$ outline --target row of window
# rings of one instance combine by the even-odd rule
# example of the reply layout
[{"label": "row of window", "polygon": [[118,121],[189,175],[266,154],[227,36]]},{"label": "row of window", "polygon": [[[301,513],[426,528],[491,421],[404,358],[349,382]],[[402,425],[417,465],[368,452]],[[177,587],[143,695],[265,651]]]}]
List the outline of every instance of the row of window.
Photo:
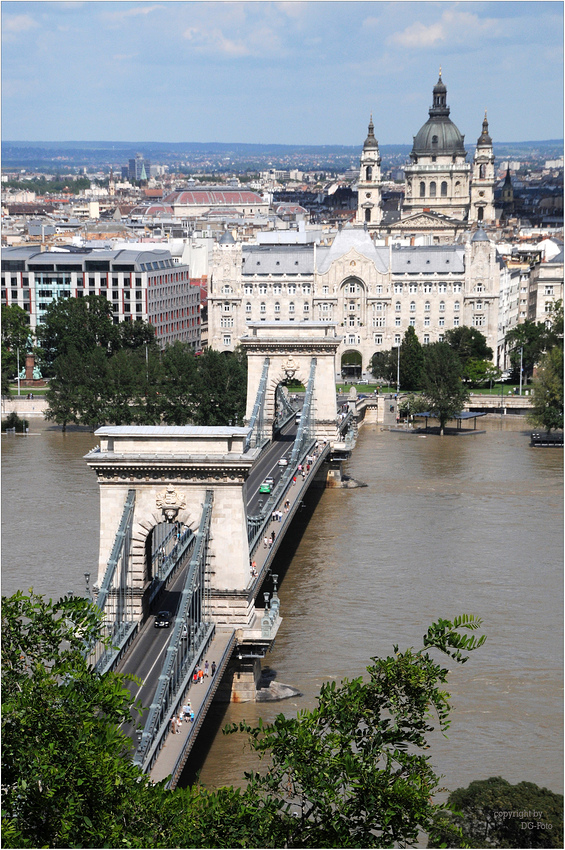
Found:
[{"label": "row of window", "polygon": [[[290,302],[288,306],[288,313],[296,313],[296,308],[294,302]],[[275,302],[274,307],[274,313],[278,315],[281,311],[281,306],[279,302]],[[252,306],[251,302],[246,302],[245,307],[245,312],[248,314],[252,312]],[[265,314],[267,310],[265,302],[260,302],[260,313]],[[303,313],[309,313],[310,309],[310,306],[308,302],[304,302],[303,307]],[[229,312],[230,305],[224,305],[224,311]]]},{"label": "row of window", "polygon": [[[311,284],[308,283],[299,285],[292,283],[288,284],[285,284],[285,288],[289,295],[295,294],[300,290],[304,294],[311,294]],[[259,295],[264,295],[268,294],[268,289],[270,285],[264,284],[255,285]],[[272,284],[272,290],[274,295],[281,295],[283,290],[283,284]],[[244,284],[244,295],[253,295],[254,291],[254,284]],[[228,294],[234,291],[231,286],[225,286],[221,289],[223,294]]]},{"label": "row of window", "polygon": [[396,282],[393,287],[394,294],[402,294],[403,291],[414,294],[420,291],[426,293],[432,293],[435,287],[438,293],[447,293],[449,291],[459,294],[462,290],[462,282],[454,282],[449,284],[445,283],[422,283],[412,282],[408,283]]}]

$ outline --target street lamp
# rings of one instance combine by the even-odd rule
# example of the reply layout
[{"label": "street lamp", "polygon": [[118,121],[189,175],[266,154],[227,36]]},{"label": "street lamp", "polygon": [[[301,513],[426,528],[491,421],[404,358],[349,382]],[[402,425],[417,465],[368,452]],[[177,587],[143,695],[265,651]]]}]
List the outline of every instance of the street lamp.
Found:
[{"label": "street lamp", "polygon": [[90,598],[90,590],[89,585],[90,579],[90,575],[89,571],[84,573],[86,588],[86,595],[89,600]]},{"label": "street lamp", "polygon": [[521,397],[522,393],[522,387],[523,365],[523,345],[520,349],[520,385],[519,394]]},{"label": "street lamp", "polygon": [[400,346],[401,348],[400,342],[397,347],[398,351],[397,362],[397,396],[399,395],[400,387]]}]

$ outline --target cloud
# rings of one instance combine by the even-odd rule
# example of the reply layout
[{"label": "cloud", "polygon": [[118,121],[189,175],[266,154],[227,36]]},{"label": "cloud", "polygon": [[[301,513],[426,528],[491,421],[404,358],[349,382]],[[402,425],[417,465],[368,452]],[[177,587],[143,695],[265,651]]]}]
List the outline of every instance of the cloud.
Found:
[{"label": "cloud", "polygon": [[250,50],[242,41],[237,41],[227,38],[220,29],[217,28],[204,31],[195,27],[189,27],[183,32],[183,37],[192,43],[197,50],[203,52],[231,57],[249,56]]},{"label": "cloud", "polygon": [[469,43],[474,37],[495,36],[501,36],[498,20],[485,18],[481,20],[476,14],[450,9],[444,12],[439,20],[427,25],[419,21],[415,22],[402,31],[393,34],[387,39],[388,43],[407,48],[417,48],[424,49],[443,44]]},{"label": "cloud", "polygon": [[160,8],[160,4],[155,4],[153,5],[143,5],[121,9],[115,12],[106,12],[105,16],[108,20],[115,21],[121,21],[127,18],[150,14]]},{"label": "cloud", "polygon": [[15,15],[6,17],[3,22],[2,27],[4,33],[16,33],[23,32],[38,26],[38,24],[31,16],[23,14],[24,15]]}]

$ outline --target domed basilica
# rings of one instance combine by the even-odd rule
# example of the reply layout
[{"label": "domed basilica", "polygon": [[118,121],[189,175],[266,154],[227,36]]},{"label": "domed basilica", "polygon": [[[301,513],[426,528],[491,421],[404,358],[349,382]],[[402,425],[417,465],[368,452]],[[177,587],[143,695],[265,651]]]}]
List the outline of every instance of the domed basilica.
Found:
[{"label": "domed basilica", "polygon": [[405,191],[402,209],[395,215],[383,215],[382,200],[381,157],[371,118],[361,157],[358,185],[358,205],[356,221],[367,225],[369,230],[380,233],[402,234],[434,232],[436,241],[450,240],[471,223],[494,223],[494,157],[486,114],[472,164],[468,163],[463,136],[450,117],[450,109],[447,103],[447,90],[442,78],[440,69],[439,79],[433,90],[433,103],[429,110],[429,118],[414,137],[409,163],[405,168]]}]

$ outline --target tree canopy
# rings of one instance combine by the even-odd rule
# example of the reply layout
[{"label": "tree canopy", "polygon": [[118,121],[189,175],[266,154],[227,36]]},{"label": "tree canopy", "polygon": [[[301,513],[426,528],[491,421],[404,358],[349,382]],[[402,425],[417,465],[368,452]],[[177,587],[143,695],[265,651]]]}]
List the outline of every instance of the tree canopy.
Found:
[{"label": "tree canopy", "polygon": [[425,360],[424,349],[420,343],[413,327],[409,326],[404,335],[400,350],[399,368],[400,376],[400,390],[419,390],[422,386],[424,364]]},{"label": "tree canopy", "polygon": [[529,418],[530,422],[536,426],[545,428],[548,432],[553,429],[563,429],[564,393],[564,380],[563,376],[564,366],[563,348],[556,345],[543,355],[532,384],[532,396],[533,406]]},{"label": "tree canopy", "polygon": [[[531,782],[521,782],[513,785],[501,777],[492,777],[486,780],[473,781],[467,788],[458,788],[449,795],[448,804],[453,813],[450,820],[461,828],[464,839],[472,848],[563,848],[563,795],[554,793]],[[440,835],[430,846],[438,847],[442,846],[455,847],[460,845],[453,843],[453,838],[447,835]]]},{"label": "tree canopy", "polygon": [[425,365],[423,375],[423,394],[428,404],[428,409],[439,421],[442,435],[446,422],[462,409],[469,396],[468,392],[461,380],[462,366],[458,356],[446,342],[438,342],[425,346]]},{"label": "tree canopy", "polygon": [[288,718],[281,714],[270,724],[232,726],[226,733],[245,732],[255,750],[267,761],[267,770],[247,774],[245,788],[211,791],[199,786],[167,792],[163,784],[153,785],[131,761],[131,743],[118,726],[131,715],[132,702],[121,675],[110,673],[100,675],[85,662],[82,645],[99,634],[100,614],[90,602],[74,596],[48,603],[30,592],[3,599],[2,622],[3,695],[2,708],[3,753],[2,812],[4,847],[352,847],[416,846],[421,830],[432,836],[461,836],[449,819],[446,806],[432,800],[441,780],[432,769],[428,739],[435,726],[445,732],[449,726],[450,698],[445,688],[449,670],[432,657],[436,650],[463,664],[484,639],[473,634],[482,623],[468,615],[434,623],[424,637],[422,647],[371,660],[367,676],[323,685],[316,708]]},{"label": "tree canopy", "polygon": [[18,352],[19,356],[20,370],[25,364],[26,353],[33,348],[33,335],[29,324],[30,320],[29,314],[17,305],[2,305],[1,317],[2,396],[6,398],[9,394],[9,382],[17,374]]}]

